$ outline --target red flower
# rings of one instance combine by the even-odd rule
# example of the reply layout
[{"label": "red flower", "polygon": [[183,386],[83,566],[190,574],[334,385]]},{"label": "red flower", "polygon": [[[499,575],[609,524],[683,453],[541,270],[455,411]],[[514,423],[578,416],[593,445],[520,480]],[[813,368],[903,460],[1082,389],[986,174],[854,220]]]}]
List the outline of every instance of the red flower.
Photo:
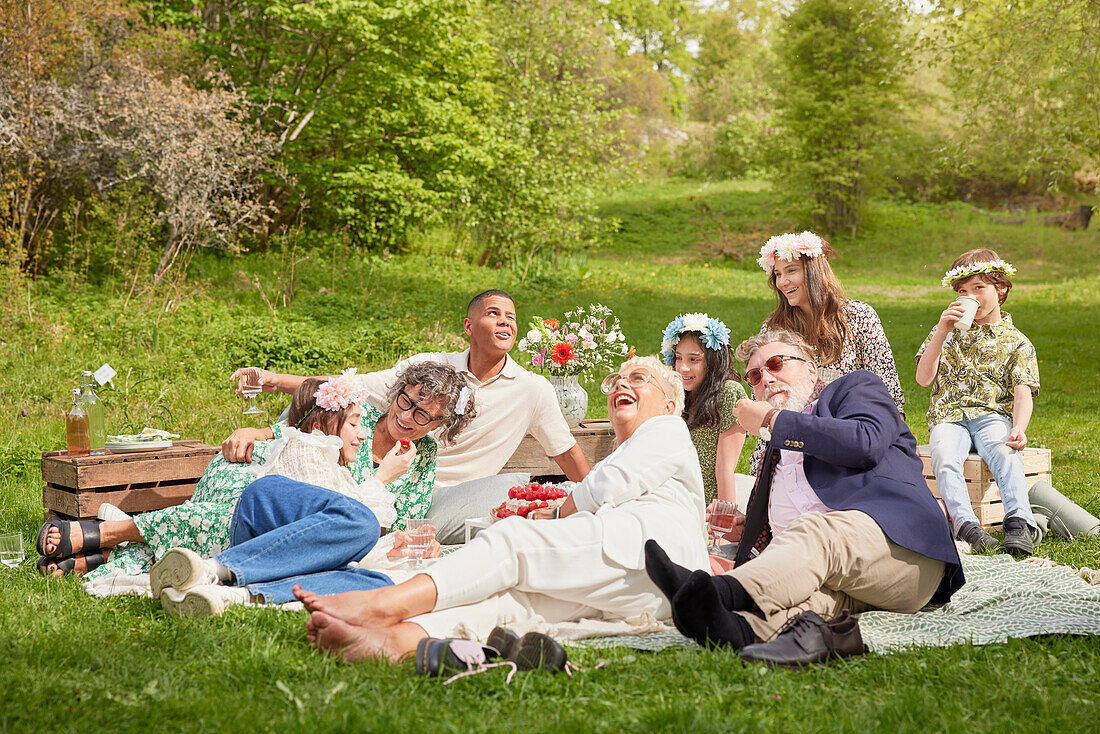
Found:
[{"label": "red flower", "polygon": [[565,365],[574,358],[574,348],[569,344],[565,342],[559,342],[554,345],[551,351],[551,358],[559,364]]},{"label": "red flower", "polygon": [[560,325],[559,321],[557,319],[549,318],[543,320],[543,325],[552,331],[558,329]]}]

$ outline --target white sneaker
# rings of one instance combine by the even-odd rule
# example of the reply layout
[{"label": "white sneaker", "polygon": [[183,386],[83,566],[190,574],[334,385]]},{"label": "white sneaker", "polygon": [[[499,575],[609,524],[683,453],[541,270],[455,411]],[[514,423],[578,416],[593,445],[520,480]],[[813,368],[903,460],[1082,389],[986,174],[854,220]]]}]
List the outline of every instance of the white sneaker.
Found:
[{"label": "white sneaker", "polygon": [[192,587],[185,591],[166,586],[160,596],[162,608],[169,616],[186,617],[221,616],[230,605],[250,604],[250,595],[246,588],[207,584]]},{"label": "white sneaker", "polygon": [[166,588],[172,588],[183,591],[199,585],[218,584],[217,576],[206,565],[203,558],[196,553],[186,548],[172,548],[167,551],[161,559],[154,564],[150,571],[150,585],[153,597],[159,597]]}]

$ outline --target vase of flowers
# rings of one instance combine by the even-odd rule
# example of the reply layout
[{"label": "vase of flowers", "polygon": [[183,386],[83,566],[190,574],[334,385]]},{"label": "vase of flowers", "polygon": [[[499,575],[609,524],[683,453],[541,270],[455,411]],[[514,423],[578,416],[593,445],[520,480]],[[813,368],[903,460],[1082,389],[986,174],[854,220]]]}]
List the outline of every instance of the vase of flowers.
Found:
[{"label": "vase of flowers", "polygon": [[519,349],[528,355],[530,365],[547,376],[554,386],[562,412],[571,428],[580,424],[586,414],[588,395],[579,380],[592,376],[597,371],[610,370],[629,351],[618,320],[609,309],[599,304],[592,304],[566,313],[561,320],[553,318],[538,318],[531,322],[529,332],[518,342]]}]

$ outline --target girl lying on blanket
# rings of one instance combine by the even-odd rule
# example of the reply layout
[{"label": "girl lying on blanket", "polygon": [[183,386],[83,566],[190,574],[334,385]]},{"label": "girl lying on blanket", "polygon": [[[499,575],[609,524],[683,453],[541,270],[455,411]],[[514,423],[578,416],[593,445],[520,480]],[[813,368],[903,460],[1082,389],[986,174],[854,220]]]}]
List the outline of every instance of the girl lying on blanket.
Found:
[{"label": "girl lying on blanket", "polygon": [[[469,395],[463,380],[451,367],[434,363],[421,363],[400,373],[391,389],[386,414],[364,404],[344,376],[327,382],[315,381],[296,392],[288,426],[277,431],[277,439],[257,446],[252,465],[226,463],[220,455],[208,467],[192,499],[181,505],[119,521],[47,521],[37,536],[41,572],[55,576],[92,571],[90,579],[114,573],[137,574],[149,572],[152,562],[173,547],[186,547],[209,557],[230,546],[230,522],[242,491],[258,477],[277,472],[348,494],[372,507],[387,527],[394,527],[396,517],[423,517],[430,504],[435,474],[436,442],[426,434],[440,428],[442,440],[449,441],[474,415],[472,404],[462,414],[454,409],[461,397]],[[318,409],[317,400],[347,403],[337,410]],[[359,451],[360,443],[366,443],[371,450]],[[313,460],[300,460],[305,454],[313,454]]]}]

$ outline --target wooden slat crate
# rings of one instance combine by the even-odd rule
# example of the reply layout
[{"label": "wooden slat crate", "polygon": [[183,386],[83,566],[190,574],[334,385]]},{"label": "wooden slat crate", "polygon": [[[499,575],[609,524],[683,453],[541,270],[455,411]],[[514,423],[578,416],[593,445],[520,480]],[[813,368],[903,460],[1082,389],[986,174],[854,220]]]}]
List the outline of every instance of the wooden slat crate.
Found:
[{"label": "wooden slat crate", "polygon": [[[976,453],[971,453],[964,463],[963,474],[974,511],[980,523],[987,528],[1002,525],[1004,512],[998,488],[989,469]],[[1029,488],[1039,480],[1051,481],[1051,453],[1050,449],[1034,448],[1026,448],[1020,453],[1024,466],[1026,483]],[[931,465],[930,450],[929,445],[920,445],[917,450],[922,462],[923,474],[928,487],[936,498],[940,499]]]},{"label": "wooden slat crate", "polygon": [[65,452],[46,452],[42,454],[43,502],[47,514],[68,518],[94,518],[102,504],[110,503],[131,514],[164,508],[182,503],[191,497],[204,470],[220,449],[195,440],[175,441],[172,447],[139,452],[101,454],[72,458]]},{"label": "wooden slat crate", "polygon": [[[538,442],[531,436],[527,434],[500,473],[517,472],[528,472],[534,476],[550,476],[563,475],[562,470],[546,453]],[[591,467],[614,451],[616,446],[614,434],[609,420],[587,420],[571,430]]]}]

